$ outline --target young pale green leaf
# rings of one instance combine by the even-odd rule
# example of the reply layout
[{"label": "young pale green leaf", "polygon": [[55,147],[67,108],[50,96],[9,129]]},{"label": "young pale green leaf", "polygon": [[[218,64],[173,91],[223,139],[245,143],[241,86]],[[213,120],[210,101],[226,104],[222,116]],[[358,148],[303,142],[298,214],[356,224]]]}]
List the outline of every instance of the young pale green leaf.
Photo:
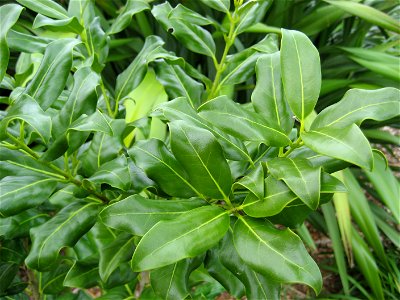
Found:
[{"label": "young pale green leaf", "polygon": [[33,29],[42,28],[43,28],[47,29],[51,31],[62,32],[70,32],[74,33],[79,34],[82,32],[83,28],[78,19],[74,17],[64,19],[60,20],[56,20],[52,19],[40,14],[38,14],[35,19],[32,26]]},{"label": "young pale green leaf", "polygon": [[317,129],[302,133],[301,136],[306,146],[318,153],[329,156],[346,161],[359,166],[368,170],[371,170],[373,166],[373,158],[371,146],[363,134],[361,130],[357,125],[354,124],[347,127],[342,128],[326,127]]},{"label": "young pale green leaf", "polygon": [[263,142],[269,145],[278,146],[284,146],[290,143],[288,136],[279,129],[273,127],[273,124],[269,124],[269,120],[266,120],[256,113],[247,110],[240,105],[234,102],[226,96],[220,96],[202,105],[199,109],[199,115],[206,120],[212,122],[213,124],[227,133],[247,141]]},{"label": "young pale green leaf", "polygon": [[187,173],[180,163],[167,148],[165,144],[161,141],[156,139],[152,139],[144,141],[139,141],[131,148],[128,151],[130,157],[136,164],[140,168],[144,170],[148,177],[156,182],[164,192],[172,196],[185,198],[197,195],[201,197],[201,193],[189,182],[189,177]]},{"label": "young pale green leaf", "polygon": [[281,75],[280,52],[261,56],[257,61],[256,69],[257,77],[257,83],[252,95],[251,100],[256,111],[265,118],[277,128],[279,128],[284,132],[288,134],[293,127],[293,119],[287,102],[285,101],[282,86]]},{"label": "young pale green leaf", "polygon": [[140,241],[132,258],[131,265],[134,271],[141,271],[153,269],[165,266],[176,262],[182,259],[199,255],[213,246],[222,238],[228,229],[229,225],[229,218],[228,213],[217,207],[213,206],[204,206],[190,211],[180,216],[173,220],[160,221],[147,232]]},{"label": "young pale green leaf", "polygon": [[56,179],[30,176],[9,176],[4,178],[0,182],[0,213],[1,217],[5,217],[17,214],[26,210],[37,206],[46,201],[56,188],[57,183]]},{"label": "young pale green leaf", "polygon": [[318,207],[320,195],[320,181],[321,167],[312,167],[308,160],[300,158],[276,158],[267,162],[268,169],[276,179],[283,180],[294,193],[310,208],[314,210]]},{"label": "young pale green leaf", "polygon": [[42,0],[38,1],[24,0],[17,0],[17,2],[26,7],[36,12],[52,18],[58,19],[60,20],[68,18],[68,14],[66,10],[59,4],[52,0]]},{"label": "young pale green leaf", "polygon": [[72,246],[92,227],[95,222],[98,211],[98,204],[92,203],[86,204],[75,202],[60,211],[60,212],[49,221],[40,226],[31,229],[32,247],[30,252],[25,261],[30,268],[41,271],[45,271],[51,268],[56,261],[60,250],[66,246]]},{"label": "young pale green leaf", "polygon": [[196,81],[189,76],[187,74],[179,65],[171,65],[164,61],[156,63],[156,67],[157,79],[161,82],[164,87],[172,100],[178,97],[185,97],[189,100],[192,107],[197,108],[201,103],[201,99],[202,93],[204,89],[202,84]]},{"label": "young pale green leaf", "polygon": [[157,223],[162,220],[169,220],[177,217],[188,211],[202,206],[206,204],[205,201],[193,198],[192,199],[176,200],[160,200],[148,199],[138,195],[129,196],[129,197],[108,206],[100,213],[99,217],[102,223],[110,227],[115,229],[129,232],[135,235],[142,236],[152,228]]},{"label": "young pale green leaf", "polygon": [[[72,51],[75,46],[81,42],[76,39],[65,39],[60,39],[50,43],[47,47],[42,61],[37,72],[30,83],[28,85],[24,92],[34,98],[44,110],[50,107],[60,94],[64,88],[72,65]],[[52,81],[51,85],[47,84]],[[57,78],[57,81],[52,79]]]},{"label": "young pale green leaf", "polygon": [[274,228],[272,224],[267,221],[264,221],[241,217],[236,223],[234,227],[233,235],[234,244],[237,251],[242,260],[254,270],[259,273],[275,279],[277,281],[290,283],[295,282],[309,285],[318,294],[322,287],[322,279],[321,274],[317,265],[309,255],[300,238],[289,229],[281,230]]},{"label": "young pale green leaf", "polygon": [[100,255],[99,268],[99,274],[101,278],[104,282],[107,282],[112,273],[123,263],[129,261],[134,251],[135,247],[134,239],[135,237],[128,234],[120,234],[114,241],[107,245],[99,251]]},{"label": "young pale green leaf", "polygon": [[180,97],[157,107],[157,110],[160,110],[165,118],[170,121],[183,120],[200,128],[207,129],[217,138],[223,149],[227,159],[252,161],[244,144],[242,141],[229,135],[218,129],[204,119],[199,117],[194,109],[189,104],[187,98]]},{"label": "young pale green leaf", "polygon": [[248,28],[254,24],[260,22],[264,16],[267,10],[272,3],[267,1],[246,1],[241,5],[237,11],[238,12],[232,16],[237,19],[236,29],[235,30],[238,35],[243,32]]},{"label": "young pale green leaf", "polygon": [[109,30],[107,32],[109,35],[118,33],[125,29],[130,23],[133,16],[138,13],[143,11],[146,10],[150,9],[150,7],[148,3],[144,0],[127,0],[126,4],[115,20],[113,21],[111,26]]},{"label": "young pale green leaf", "polygon": [[7,69],[9,58],[9,50],[6,38],[7,34],[10,29],[17,21],[23,9],[24,8],[20,6],[15,4],[8,4],[0,6],[0,58],[1,56],[0,65],[0,83],[3,79]]},{"label": "young pale green leaf", "polygon": [[190,183],[204,196],[216,199],[226,199],[230,193],[232,182],[232,178],[229,166],[223,154],[222,149],[215,137],[207,130],[190,125],[182,121],[175,121],[169,124],[171,135],[171,149],[177,159],[182,165],[188,174]]},{"label": "young pale green leaf", "polygon": [[96,87],[98,86],[100,78],[98,74],[94,72],[88,67],[83,67],[74,74],[74,85],[70,94],[66,102],[58,114],[53,119],[53,137],[58,136],[65,132],[69,126],[83,114],[91,114],[95,112],[97,101]]},{"label": "young pale green leaf", "polygon": [[234,245],[232,230],[230,230],[224,237],[221,242],[218,249],[219,259],[223,265],[229,270],[245,285],[246,295],[248,299],[279,299],[280,289],[280,283],[275,280],[272,276],[258,273],[243,261],[239,255]]},{"label": "young pale green leaf", "polygon": [[318,51],[306,35],[298,31],[282,29],[281,54],[281,72],[285,96],[293,113],[302,121],[312,112],[318,99],[321,85],[321,73],[320,60]]},{"label": "young pale green leaf", "polygon": [[348,91],[340,101],[326,108],[318,114],[316,118],[311,125],[311,129],[314,129],[324,127],[337,127],[342,128],[355,123],[359,125],[366,119],[370,119],[378,121],[383,121],[394,117],[400,114],[399,105],[400,107],[400,90],[392,87],[385,88],[374,90],[370,90],[352,89]]},{"label": "young pale green leaf", "polygon": [[7,36],[7,40],[9,48],[18,51],[28,53],[44,53],[48,44],[55,40],[53,39],[35,36],[29,34],[25,34],[14,30],[9,30]]},{"label": "young pale green leaf", "polygon": [[145,76],[147,71],[147,64],[156,59],[158,54],[162,52],[162,46],[164,43],[162,39],[156,36],[148,36],[142,49],[129,66],[120,74],[118,76],[116,80],[115,97],[117,102],[122,99],[138,86]]},{"label": "young pale green leaf", "polygon": [[373,24],[384,28],[393,32],[400,33],[400,28],[399,24],[397,20],[384,13],[383,12],[372,7],[361,3],[344,1],[340,1],[324,0],[326,2],[334,6],[338,7],[338,8],[355,16],[357,16]]},{"label": "young pale green leaf", "polygon": [[228,13],[230,8],[230,0],[201,0],[204,4],[216,10],[223,12]]},{"label": "young pale green leaf", "polygon": [[238,181],[234,183],[233,188],[234,189],[238,189],[236,188],[242,187],[248,190],[258,198],[263,198],[264,196],[264,173],[263,168],[261,164],[260,163],[257,167],[250,172],[244,176]]}]

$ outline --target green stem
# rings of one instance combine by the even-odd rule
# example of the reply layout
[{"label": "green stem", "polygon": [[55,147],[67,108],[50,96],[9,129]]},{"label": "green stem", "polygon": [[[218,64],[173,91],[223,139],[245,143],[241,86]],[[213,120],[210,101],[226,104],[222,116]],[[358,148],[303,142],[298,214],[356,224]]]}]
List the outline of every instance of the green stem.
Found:
[{"label": "green stem", "polygon": [[110,98],[108,97],[104,83],[101,77],[100,82],[100,86],[106,105],[108,114],[111,118],[115,118],[115,115],[113,110],[111,106]]},{"label": "green stem", "polygon": [[300,136],[296,141],[296,142],[292,144],[288,150],[284,153],[279,155],[279,157],[286,157],[291,153],[297,148],[301,147],[304,144]]}]

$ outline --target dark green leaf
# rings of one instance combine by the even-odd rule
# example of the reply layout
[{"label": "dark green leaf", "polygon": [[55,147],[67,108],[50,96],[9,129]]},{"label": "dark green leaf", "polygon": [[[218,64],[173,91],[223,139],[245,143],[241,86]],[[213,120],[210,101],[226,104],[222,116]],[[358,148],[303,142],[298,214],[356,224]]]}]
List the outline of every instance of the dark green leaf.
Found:
[{"label": "dark green leaf", "polygon": [[96,286],[100,280],[99,273],[99,268],[97,264],[89,260],[88,262],[84,261],[76,261],[72,267],[67,274],[63,283],[64,286],[71,287],[86,289]]},{"label": "dark green leaf", "polygon": [[258,198],[263,198],[264,196],[264,173],[263,168],[261,164],[260,163],[257,167],[248,174],[243,177],[238,181],[234,183],[233,188],[242,187],[248,190]]},{"label": "dark green leaf", "polygon": [[197,256],[213,246],[221,239],[228,229],[229,225],[229,218],[227,213],[221,209],[213,206],[205,206],[190,211],[180,216],[173,220],[160,221],[147,232],[140,241],[132,258],[131,264],[134,271],[140,271],[153,269],[165,266],[176,262],[185,258]]},{"label": "dark green leaf", "polygon": [[27,53],[44,53],[48,44],[52,42],[54,39],[47,38],[35,36],[27,34],[12,30],[10,30],[7,36],[7,40],[9,48],[15,50]]},{"label": "dark green leaf", "polygon": [[40,273],[39,278],[40,282],[39,283],[39,292],[43,294],[57,294],[61,292],[65,288],[63,282],[65,278],[67,273],[70,269],[72,267],[72,263],[68,260],[64,260],[63,262],[58,265],[56,269],[46,272]]},{"label": "dark green leaf", "polygon": [[230,0],[201,0],[204,4],[216,10],[223,12],[228,13],[230,8]]},{"label": "dark green leaf", "polygon": [[111,35],[111,34],[115,34],[122,31],[123,30],[130,24],[133,14],[134,15],[142,11],[147,10],[150,8],[149,4],[144,0],[127,0],[126,4],[119,14],[117,18],[113,21],[111,26],[107,33]]},{"label": "dark green leaf", "polygon": [[0,262],[0,295],[3,296],[13,281],[18,272],[19,267],[17,263],[11,262]]}]

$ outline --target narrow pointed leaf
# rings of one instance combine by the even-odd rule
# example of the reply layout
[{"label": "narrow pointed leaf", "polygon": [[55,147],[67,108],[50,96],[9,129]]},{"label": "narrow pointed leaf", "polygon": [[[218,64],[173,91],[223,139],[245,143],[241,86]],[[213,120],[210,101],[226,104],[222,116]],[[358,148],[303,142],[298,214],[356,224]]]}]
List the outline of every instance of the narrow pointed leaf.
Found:
[{"label": "narrow pointed leaf", "polygon": [[60,20],[68,18],[68,14],[66,10],[59,4],[52,0],[42,0],[38,1],[24,0],[17,0],[17,2],[26,7],[36,12],[52,18],[58,19]]},{"label": "narrow pointed leaf", "polygon": [[294,158],[295,159],[287,158],[276,158],[267,162],[268,168],[272,175],[277,179],[283,180],[296,195],[309,207],[314,210],[318,207],[320,195],[320,178],[321,168],[314,168],[306,159]]},{"label": "narrow pointed leaf", "polygon": [[284,133],[289,133],[293,126],[294,121],[291,115],[290,109],[284,97],[281,78],[280,61],[280,52],[261,56],[257,61],[256,69],[257,75],[257,84],[251,97],[253,105],[256,111],[270,122],[274,124],[276,128],[280,128]]},{"label": "narrow pointed leaf", "polygon": [[119,14],[117,18],[113,21],[111,26],[109,30],[108,29],[108,34],[115,34],[122,31],[123,30],[130,24],[132,17],[142,11],[147,10],[151,7],[149,5],[146,1],[142,0],[127,0],[126,4],[122,10]]},{"label": "narrow pointed leaf", "polygon": [[290,141],[286,134],[279,129],[276,128],[263,118],[256,113],[249,111],[225,96],[221,96],[205,103],[199,109],[199,115],[227,133],[247,141],[263,142],[269,145],[278,146],[283,146],[288,145]]},{"label": "narrow pointed leaf", "polygon": [[14,50],[23,52],[28,53],[44,53],[48,44],[55,40],[53,39],[35,36],[29,34],[25,34],[14,30],[9,30],[7,37],[7,40],[9,48]]},{"label": "narrow pointed leaf", "polygon": [[172,151],[177,159],[184,167],[189,177],[191,183],[201,194],[211,198],[220,199],[226,199],[230,193],[232,182],[232,178],[229,166],[223,154],[222,149],[214,136],[209,131],[189,125],[183,121],[170,122],[171,140],[171,145]]},{"label": "narrow pointed leaf", "polygon": [[298,31],[282,29],[281,54],[281,68],[282,78],[285,96],[293,113],[302,121],[312,112],[318,99],[321,85],[321,71],[319,55],[318,51],[306,35]]},{"label": "narrow pointed leaf", "polygon": [[371,170],[373,166],[373,158],[371,146],[363,134],[361,130],[357,125],[354,124],[347,127],[341,128],[334,128],[328,127],[320,128],[302,133],[301,136],[306,146],[318,153],[329,156],[346,161],[359,166],[368,170]]},{"label": "narrow pointed leaf", "polygon": [[39,13],[36,17],[32,26],[33,29],[41,28],[45,28],[52,31],[68,32],[72,32],[78,34],[82,32],[83,28],[81,24],[79,22],[77,18],[73,17],[60,20],[56,20],[52,19],[40,14]]},{"label": "narrow pointed leaf", "polygon": [[44,271],[52,267],[52,265],[56,262],[60,249],[67,246],[72,246],[92,227],[96,220],[95,217],[98,211],[98,204],[91,203],[85,204],[76,202],[61,210],[60,212],[49,221],[40,226],[31,229],[32,247],[30,252],[25,262],[30,268],[41,271]]},{"label": "narrow pointed leaf", "polygon": [[167,148],[161,140],[154,139],[143,141],[138,141],[132,148],[128,150],[129,155],[134,161],[138,167],[144,170],[148,177],[156,182],[160,186],[163,191],[172,196],[181,197],[185,198],[197,195],[202,196],[189,182],[189,178],[186,171],[184,170],[182,166]]},{"label": "narrow pointed leaf", "polygon": [[230,5],[230,1],[228,0],[201,0],[204,4],[216,10],[227,13],[228,11],[229,13]]},{"label": "narrow pointed leaf", "polygon": [[97,285],[100,280],[99,273],[99,268],[96,263],[90,261],[88,262],[75,261],[74,265],[69,271],[66,276],[63,283],[64,286],[77,288],[86,289],[91,288]]},{"label": "narrow pointed leaf", "polygon": [[69,130],[80,131],[99,132],[104,133],[110,136],[114,135],[113,129],[111,125],[111,121],[109,117],[97,110],[96,112],[88,116],[84,114],[70,126]]},{"label": "narrow pointed leaf", "polygon": [[162,220],[167,220],[174,219],[190,210],[203,206],[206,202],[198,199],[172,200],[162,200],[148,199],[138,195],[134,195],[106,207],[99,215],[100,220],[106,225],[115,229],[129,232],[135,235],[143,236],[148,231],[157,223]]},{"label": "narrow pointed leaf", "polygon": [[132,258],[131,265],[134,271],[141,271],[153,269],[165,266],[176,262],[182,259],[199,255],[213,246],[221,239],[228,229],[229,225],[229,217],[226,212],[219,208],[212,206],[205,206],[190,211],[180,216],[173,220],[164,221],[160,221],[145,234],[139,243]]},{"label": "narrow pointed leaf", "polygon": [[360,125],[364,120],[369,119],[379,121],[383,121],[398,116],[400,112],[399,108],[400,104],[400,90],[392,87],[385,88],[374,90],[370,90],[352,89],[348,91],[340,101],[328,107],[319,113],[312,124],[311,129],[325,127],[329,126],[342,128],[350,125],[353,123]]},{"label": "narrow pointed leaf", "polygon": [[270,276],[276,280],[291,283],[295,282],[309,285],[318,294],[322,287],[322,279],[321,274],[317,265],[309,255],[300,238],[289,229],[281,230],[274,228],[272,224],[266,221],[257,220],[249,218],[240,218],[236,223],[233,231],[235,248],[244,262],[257,272]]}]

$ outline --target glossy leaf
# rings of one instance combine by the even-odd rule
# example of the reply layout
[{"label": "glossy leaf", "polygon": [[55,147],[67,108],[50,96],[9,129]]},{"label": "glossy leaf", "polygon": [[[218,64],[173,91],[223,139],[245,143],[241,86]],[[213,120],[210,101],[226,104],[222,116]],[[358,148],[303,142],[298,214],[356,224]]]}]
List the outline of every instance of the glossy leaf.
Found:
[{"label": "glossy leaf", "polygon": [[209,131],[189,125],[183,121],[176,121],[169,124],[171,135],[171,145],[172,151],[177,159],[182,165],[188,174],[190,183],[204,196],[217,199],[226,199],[230,193],[232,182],[231,172],[223,154],[222,149],[214,136]]},{"label": "glossy leaf", "polygon": [[17,21],[23,9],[24,8],[20,6],[15,4],[8,4],[0,6],[0,10],[0,55],[1,59],[0,66],[0,82],[2,81],[6,72],[8,64],[9,58],[9,51],[7,42],[6,38],[7,34],[10,29]]},{"label": "glossy leaf", "polygon": [[49,17],[61,20],[67,18],[68,18],[68,14],[66,10],[60,5],[55,2],[56,1],[48,0],[35,1],[25,0],[17,0],[17,2],[26,7],[36,12],[44,15]]},{"label": "glossy leaf", "polygon": [[85,204],[76,202],[61,210],[58,214],[49,221],[40,226],[31,229],[32,247],[30,253],[26,259],[26,263],[30,268],[41,271],[46,271],[56,262],[60,249],[66,246],[73,246],[77,241],[81,237],[92,227],[95,222],[95,217],[98,211],[98,204],[91,203]]},{"label": "glossy leaf", "polygon": [[221,96],[205,103],[199,109],[199,115],[208,121],[210,121],[215,125],[227,133],[247,141],[253,141],[267,143],[265,144],[276,146],[283,146],[288,145],[290,141],[286,134],[279,129],[273,127],[273,125],[254,112],[249,111],[245,109],[225,96]]},{"label": "glossy leaf", "polygon": [[192,199],[176,200],[164,200],[148,199],[138,195],[133,195],[106,207],[99,215],[100,220],[106,225],[115,229],[129,232],[132,234],[142,236],[161,220],[169,220],[174,219],[190,210],[200,207],[206,204],[205,201],[193,198]]},{"label": "glossy leaf", "polygon": [[[36,74],[25,90],[25,93],[31,96],[35,99],[44,110],[51,106],[63,90],[72,65],[72,51],[75,46],[81,42],[75,39],[61,39],[50,43],[47,47],[42,61]],[[57,78],[57,80],[53,82],[52,78]],[[52,82],[51,86],[48,82]]]},{"label": "glossy leaf", "polygon": [[352,89],[348,91],[340,101],[328,107],[320,112],[312,124],[311,129],[319,128],[328,126],[342,128],[350,125],[353,123],[360,125],[364,120],[369,119],[380,121],[389,119],[399,115],[400,90],[394,88],[389,87],[375,90],[370,90]]},{"label": "glossy leaf", "polygon": [[261,56],[257,61],[256,69],[257,77],[257,83],[251,98],[255,110],[277,128],[279,128],[284,132],[288,134],[291,130],[293,126],[293,119],[291,115],[290,109],[284,97],[281,78],[280,61],[280,52]]},{"label": "glossy leaf", "polygon": [[263,198],[264,196],[264,173],[263,168],[261,164],[259,164],[256,168],[246,175],[244,176],[238,181],[234,183],[233,188],[242,187],[248,190],[255,196],[258,198]]},{"label": "glossy leaf", "polygon": [[309,207],[314,210],[318,207],[320,195],[320,178],[321,168],[312,167],[310,163],[307,160],[299,158],[276,158],[267,162],[268,168],[272,175],[277,179],[283,180],[296,195]]},{"label": "glossy leaf", "polygon": [[321,71],[319,55],[318,51],[306,35],[298,31],[282,29],[281,54],[281,70],[284,93],[286,98],[293,113],[302,121],[312,112],[318,99],[321,85]]},{"label": "glossy leaf", "polygon": [[357,125],[354,124],[347,127],[341,128],[336,128],[326,127],[302,133],[301,136],[305,144],[306,145],[313,150],[318,153],[329,156],[346,161],[366,169],[371,170],[373,166],[373,161],[372,150],[369,143]]},{"label": "glossy leaf", "polygon": [[9,30],[7,37],[7,41],[9,48],[15,50],[27,53],[44,53],[48,44],[55,40],[53,39],[35,36],[27,34],[22,33],[14,30]]},{"label": "glossy leaf", "polygon": [[236,31],[238,35],[243,32],[252,25],[261,21],[265,14],[268,8],[271,4],[271,2],[247,1],[242,4],[237,11],[237,14],[234,15],[234,17],[238,18],[238,22],[236,26]]},{"label": "glossy leaf", "polygon": [[300,238],[289,229],[281,230],[276,229],[268,221],[264,221],[241,217],[235,224],[233,233],[234,245],[243,261],[256,271],[267,276],[270,276],[276,280],[287,282],[296,282],[306,284],[313,288],[318,294],[322,287],[322,278],[318,266],[312,259],[307,252]]},{"label": "glossy leaf", "polygon": [[37,206],[44,202],[52,194],[58,182],[53,178],[48,178],[28,176],[19,176],[17,177],[11,176],[3,178],[0,182],[0,215],[4,217],[17,214],[23,211]]},{"label": "glossy leaf", "polygon": [[184,198],[194,196],[196,195],[201,196],[200,192],[188,181],[189,177],[180,162],[175,158],[162,141],[155,139],[151,139],[146,141],[139,141],[130,149],[128,151],[130,158],[133,159],[137,166],[144,170],[149,178],[155,181],[161,188],[165,192],[170,195]]},{"label": "glossy leaf", "polygon": [[99,275],[99,267],[95,263],[91,261],[85,262],[75,261],[74,265],[69,271],[66,276],[64,280],[63,285],[69,287],[81,288],[84,289],[91,288],[97,285],[100,280]]},{"label": "glossy leaf", "polygon": [[124,30],[130,23],[133,15],[137,14],[142,11],[147,10],[150,8],[148,3],[146,1],[142,0],[128,0],[125,5],[121,12],[119,14],[117,18],[113,21],[111,26],[107,33],[111,35],[111,34],[115,34]]},{"label": "glossy leaf", "polygon": [[227,13],[228,11],[229,13],[230,5],[230,1],[228,0],[201,0],[204,4],[216,10]]},{"label": "glossy leaf", "polygon": [[190,211],[180,216],[173,220],[160,221],[147,232],[140,241],[132,258],[131,264],[134,271],[139,271],[148,270],[165,266],[176,262],[182,259],[199,255],[216,244],[221,239],[228,229],[229,225],[229,218],[226,212],[214,206],[205,206]]},{"label": "glossy leaf", "polygon": [[67,32],[71,32],[79,34],[83,29],[77,18],[73,17],[60,20],[56,20],[52,19],[40,14],[38,14],[35,19],[33,25],[32,24],[33,29],[41,28],[45,28],[50,30],[53,31]]}]

